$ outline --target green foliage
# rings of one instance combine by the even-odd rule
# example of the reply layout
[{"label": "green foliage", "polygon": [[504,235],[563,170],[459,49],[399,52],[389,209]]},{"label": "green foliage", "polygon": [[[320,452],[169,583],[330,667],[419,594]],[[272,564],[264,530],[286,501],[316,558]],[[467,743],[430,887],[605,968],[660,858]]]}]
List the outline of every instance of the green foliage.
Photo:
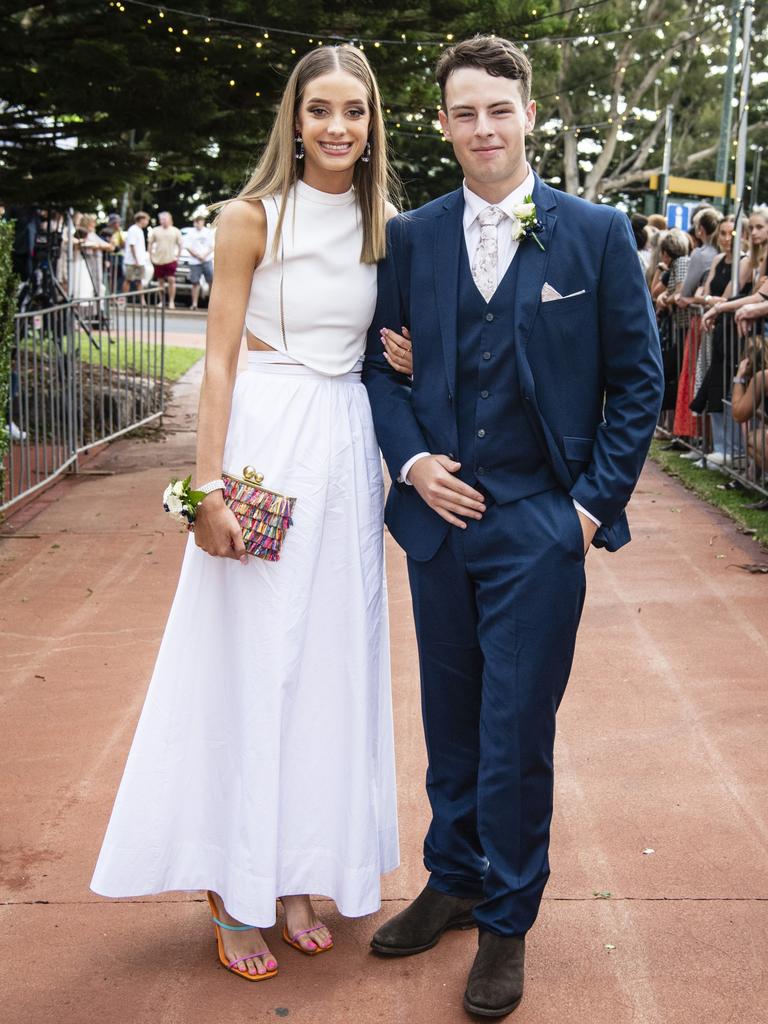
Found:
[{"label": "green foliage", "polygon": [[0,497],[3,493],[5,468],[4,464],[9,445],[8,412],[10,385],[11,357],[14,335],[14,317],[16,310],[17,280],[12,271],[12,261],[11,256],[14,238],[14,221],[0,221]]},{"label": "green foliage", "polygon": [[[644,190],[650,173],[661,165],[660,112],[669,101],[675,105],[674,171],[711,178],[718,138],[728,38],[728,5],[690,0],[611,0],[582,7],[553,0],[422,0],[391,6],[368,0],[246,0],[183,0],[174,7],[252,25],[256,20],[283,33],[212,22],[131,4],[91,0],[50,1],[33,6],[20,5],[5,17],[0,38],[0,154],[0,198],[7,203],[56,202],[86,209],[116,203],[127,189],[130,207],[168,208],[182,219],[200,202],[218,199],[239,187],[265,140],[287,75],[299,55],[336,37],[361,42],[379,77],[395,160],[412,206],[458,185],[460,172],[434,121],[439,97],[432,74],[435,61],[446,42],[480,32],[497,32],[526,45],[534,66],[534,93],[539,105],[537,128],[530,140],[529,158],[547,180],[592,199]],[[751,103],[752,143],[767,143],[768,76],[755,76]],[[766,66],[766,5],[756,5],[753,67]]]}]

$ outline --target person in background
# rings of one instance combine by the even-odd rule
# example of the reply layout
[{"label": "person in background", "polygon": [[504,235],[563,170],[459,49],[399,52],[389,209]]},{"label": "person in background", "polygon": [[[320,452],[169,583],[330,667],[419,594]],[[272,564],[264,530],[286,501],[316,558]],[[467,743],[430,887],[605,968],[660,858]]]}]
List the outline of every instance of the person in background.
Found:
[{"label": "person in background", "polygon": [[732,415],[735,422],[744,423],[752,421],[746,432],[746,443],[748,456],[753,460],[757,469],[761,474],[765,472],[767,467],[766,413],[768,413],[768,370],[755,367],[758,354],[753,352],[752,356],[744,358],[738,366],[737,373],[733,380],[732,405]]},{"label": "person in background", "polygon": [[749,252],[740,264],[738,296],[732,297],[730,284],[720,299],[710,305],[702,320],[702,329],[713,331],[711,361],[691,406],[696,413],[706,409],[713,422],[713,452],[707,456],[707,462],[717,465],[731,464],[734,452],[730,451],[726,436],[740,451],[740,437],[733,429],[727,403],[732,380],[740,360],[741,346],[733,319],[744,309],[760,302],[760,291],[768,293],[768,279],[766,275],[766,250],[768,246],[768,207],[755,207],[749,216]]},{"label": "person in background", "polygon": [[191,310],[197,310],[200,290],[200,279],[204,277],[210,289],[213,282],[213,262],[214,234],[211,228],[206,225],[206,217],[202,214],[198,214],[193,221],[193,230],[184,238],[184,247],[189,254],[190,271],[189,278],[192,288]]},{"label": "person in background", "polygon": [[663,233],[659,244],[660,258],[653,281],[652,292],[658,312],[668,311],[673,304],[675,296],[680,290],[686,275],[690,258],[690,242],[687,233],[679,229],[673,228]]},{"label": "person in background", "polygon": [[168,308],[175,309],[176,284],[175,277],[178,262],[183,246],[182,234],[173,224],[173,218],[169,212],[163,211],[158,216],[159,224],[150,232],[148,248],[151,260],[154,266],[154,277],[163,286],[167,288]]},{"label": "person in background", "polygon": [[717,254],[715,243],[719,225],[723,215],[711,207],[706,207],[694,216],[693,231],[699,245],[692,253],[679,295],[676,300],[676,304],[680,309],[695,303],[694,294],[704,280]]},{"label": "person in background", "polygon": [[123,292],[127,293],[139,289],[141,305],[145,304],[145,299],[141,287],[144,267],[147,256],[147,249],[144,231],[149,224],[150,220],[149,215],[144,211],[139,211],[134,215],[133,224],[125,234],[123,259],[124,273]]},{"label": "person in background", "polygon": [[109,259],[108,281],[110,291],[114,293],[122,292],[124,276],[123,263],[125,240],[125,233],[122,228],[122,219],[118,213],[114,212],[109,214],[106,227],[102,236],[113,244],[113,251]]},{"label": "person in background", "polygon": [[85,263],[85,267],[90,280],[94,296],[99,297],[104,294],[104,258],[106,253],[111,253],[114,247],[112,242],[102,239],[96,232],[97,219],[95,215],[83,214],[80,219],[78,226],[85,234],[80,244],[81,252]]},{"label": "person in background", "polygon": [[668,230],[668,226],[666,216],[659,214],[653,214],[648,217],[648,226],[649,226],[663,232]]},{"label": "person in background", "polygon": [[685,279],[690,259],[689,238],[686,232],[674,228],[664,233],[660,246],[661,259],[652,289],[652,294],[655,300],[659,324],[664,370],[665,389],[662,407],[664,418],[663,426],[671,432],[677,396],[677,382],[682,359],[683,342],[688,328],[689,317],[686,310],[676,310],[676,298]]},{"label": "person in background", "polygon": [[647,275],[650,263],[651,251],[649,244],[649,235],[647,230],[648,220],[646,217],[640,214],[634,214],[630,217],[630,221],[638,252],[638,256],[643,272]]}]

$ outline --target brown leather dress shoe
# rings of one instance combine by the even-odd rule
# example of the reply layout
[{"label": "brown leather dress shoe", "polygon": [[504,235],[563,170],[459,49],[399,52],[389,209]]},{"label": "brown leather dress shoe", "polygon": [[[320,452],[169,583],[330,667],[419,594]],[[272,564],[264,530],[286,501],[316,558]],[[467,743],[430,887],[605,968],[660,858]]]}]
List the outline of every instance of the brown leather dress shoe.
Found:
[{"label": "brown leather dress shoe", "polygon": [[470,929],[477,926],[472,914],[473,908],[479,903],[480,899],[455,897],[426,886],[418,897],[404,910],[380,927],[373,936],[371,947],[377,954],[388,956],[407,956],[420,953],[435,946],[444,932],[453,929]]},{"label": "brown leather dress shoe", "polygon": [[523,936],[500,936],[482,929],[479,935],[479,948],[469,976],[464,999],[464,1007],[470,1013],[485,1017],[502,1017],[514,1011],[522,1000],[524,976],[525,940]]}]

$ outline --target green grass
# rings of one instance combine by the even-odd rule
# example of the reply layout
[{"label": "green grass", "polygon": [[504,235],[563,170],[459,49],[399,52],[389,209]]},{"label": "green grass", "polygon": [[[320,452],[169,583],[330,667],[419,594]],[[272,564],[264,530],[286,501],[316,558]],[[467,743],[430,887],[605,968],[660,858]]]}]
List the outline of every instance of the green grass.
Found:
[{"label": "green grass", "polygon": [[[76,341],[79,346],[81,360],[98,366],[103,358],[103,367],[121,371],[136,369],[147,375],[155,371],[155,344],[145,340],[143,345],[135,344],[123,337],[115,337],[111,345],[106,333],[94,331],[93,337],[101,346],[101,350],[91,343],[85,332],[80,331]],[[169,382],[175,382],[204,356],[204,348],[165,345],[163,379]],[[39,338],[16,344],[16,349],[43,350],[48,358],[53,352],[53,343],[47,335],[43,340]],[[69,339],[64,339],[63,346],[66,351]],[[159,351],[157,357],[157,368],[159,372]]]},{"label": "green grass", "polygon": [[745,509],[743,505],[761,500],[760,492],[726,486],[732,478],[718,471],[695,468],[690,461],[679,458],[679,451],[662,451],[665,441],[653,441],[650,456],[667,474],[677,479],[690,491],[725,513],[747,531],[753,534],[763,547],[768,547],[768,511]]},{"label": "green grass", "polygon": [[[142,346],[136,345],[135,356],[131,343],[126,344],[124,339],[116,340],[115,344],[110,345],[105,333],[99,339],[102,346],[101,352],[94,345],[90,344],[85,334],[81,334],[80,343],[81,360],[96,364],[103,358],[105,368],[111,361],[111,368],[124,370],[138,368],[142,368],[144,373],[153,372],[155,355],[153,350],[154,346],[146,343]],[[170,382],[176,381],[204,356],[204,349],[165,345],[163,379]],[[157,355],[159,371],[159,351]]]}]

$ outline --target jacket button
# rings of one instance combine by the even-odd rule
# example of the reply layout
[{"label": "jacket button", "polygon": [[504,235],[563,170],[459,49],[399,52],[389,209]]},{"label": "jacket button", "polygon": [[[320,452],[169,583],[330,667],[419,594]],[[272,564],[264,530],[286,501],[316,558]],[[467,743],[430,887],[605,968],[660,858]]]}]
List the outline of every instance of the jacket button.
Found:
[{"label": "jacket button", "polygon": [[480,393],[481,398],[486,399],[489,397],[489,392],[486,390],[482,390]]},{"label": "jacket button", "polygon": [[485,429],[482,428],[477,431],[477,435],[480,439],[481,438],[485,437],[486,433]]},{"label": "jacket button", "polygon": [[453,396],[451,392],[448,392],[448,398],[449,404],[452,404],[453,400]]},{"label": "jacket button", "polygon": [[494,316],[492,313],[488,312],[485,316],[485,318],[487,322],[491,322],[494,320]]},{"label": "jacket button", "polygon": [[491,355],[492,355],[490,351],[485,351],[482,356],[483,360],[487,361],[491,359]]},{"label": "jacket button", "polygon": [[455,456],[454,452],[448,452],[447,454],[449,459],[454,460],[455,460]]},{"label": "jacket button", "polygon": [[480,475],[478,476],[484,475],[486,469],[482,466],[478,466],[476,470],[477,475]]}]

